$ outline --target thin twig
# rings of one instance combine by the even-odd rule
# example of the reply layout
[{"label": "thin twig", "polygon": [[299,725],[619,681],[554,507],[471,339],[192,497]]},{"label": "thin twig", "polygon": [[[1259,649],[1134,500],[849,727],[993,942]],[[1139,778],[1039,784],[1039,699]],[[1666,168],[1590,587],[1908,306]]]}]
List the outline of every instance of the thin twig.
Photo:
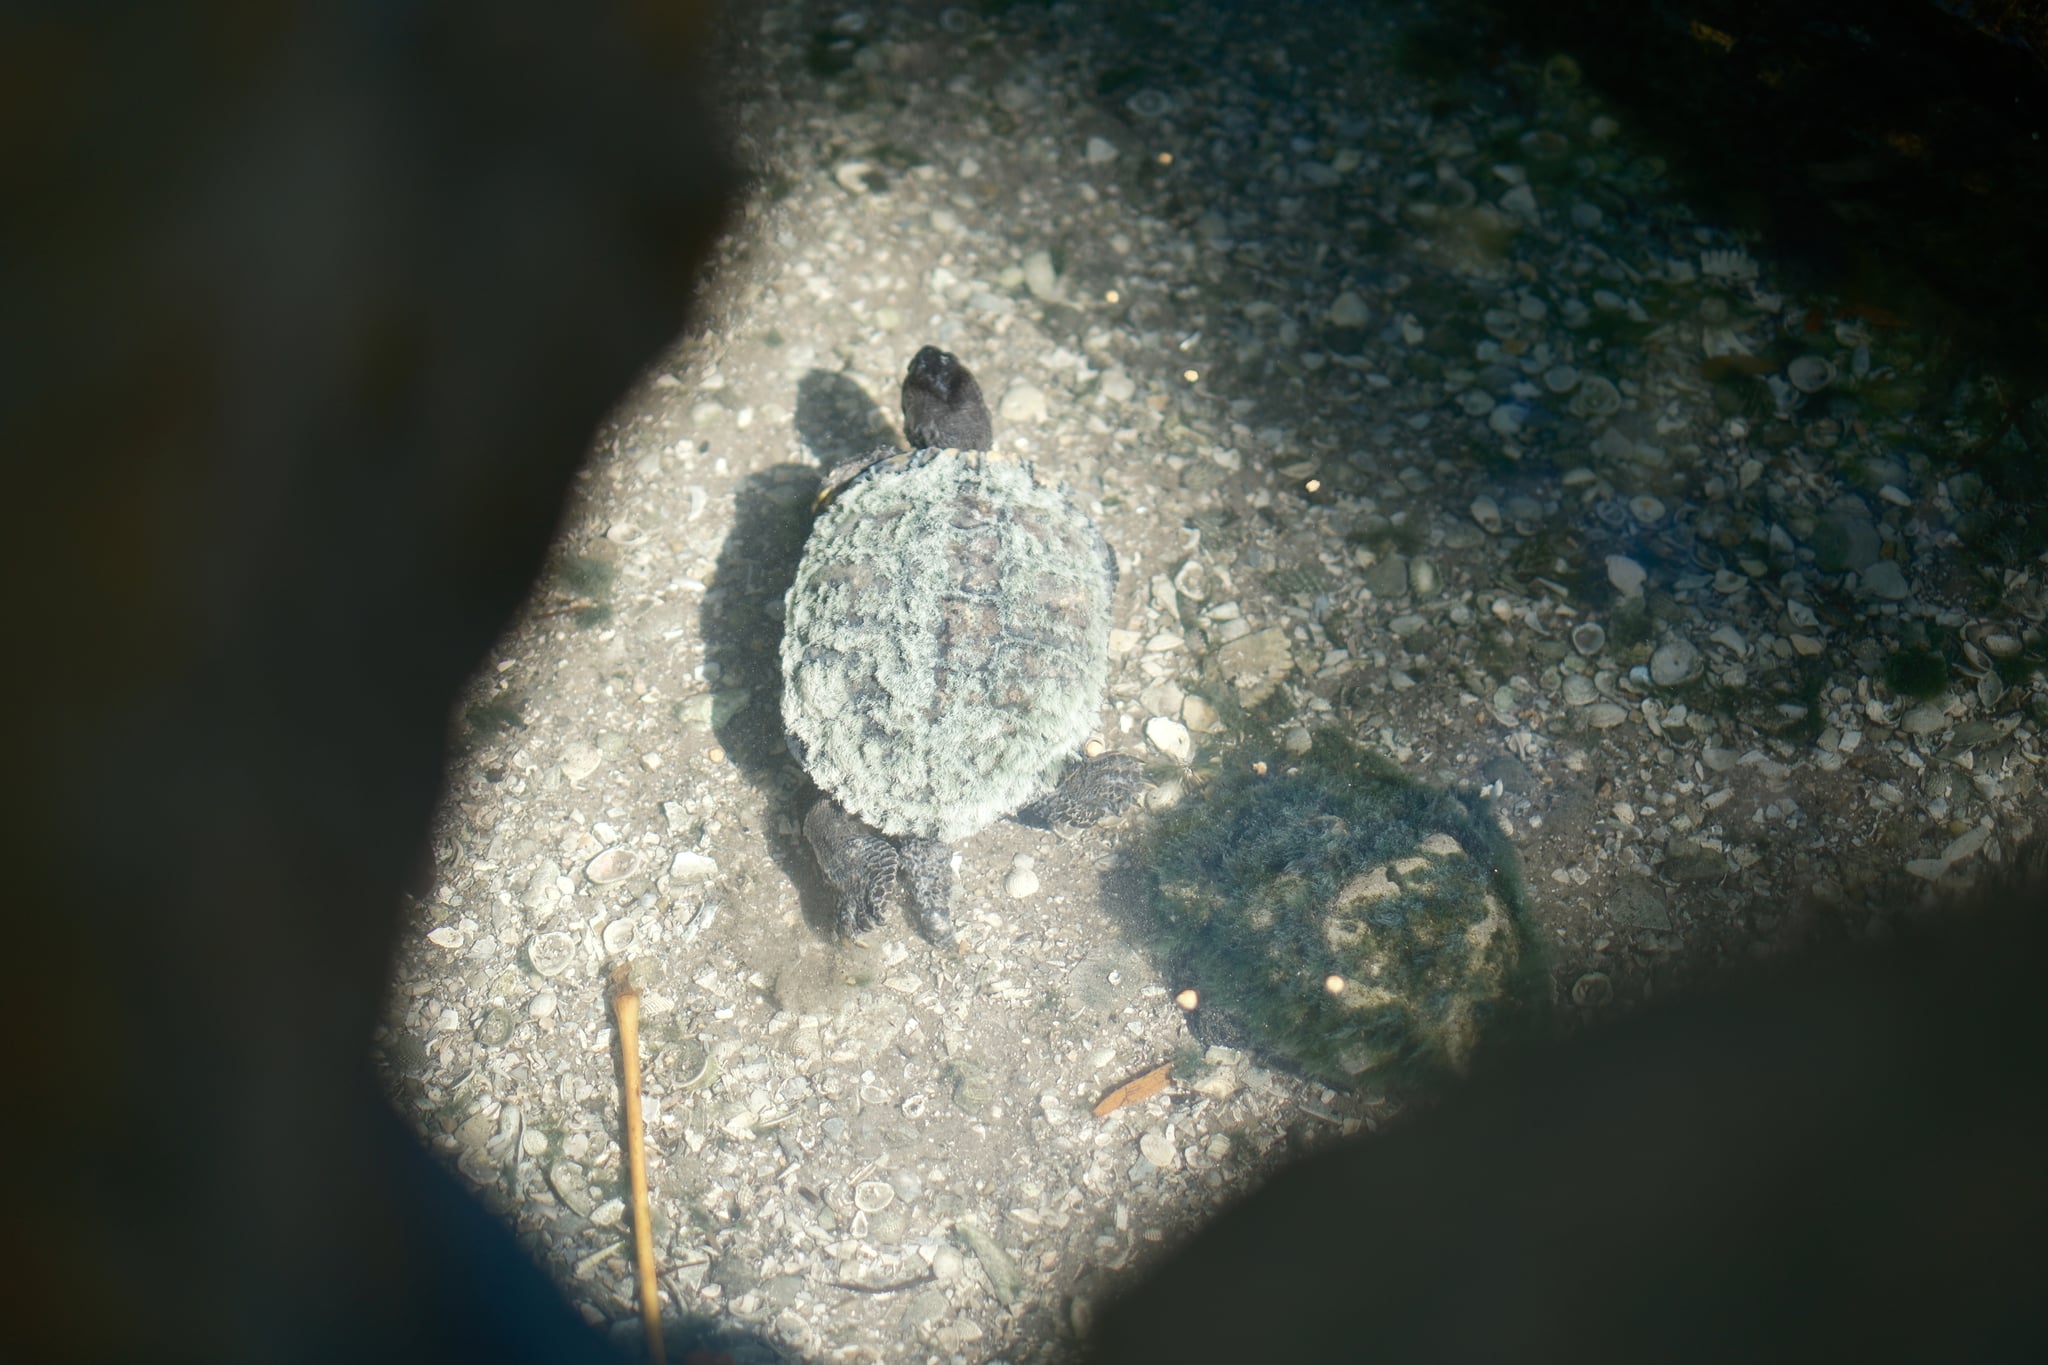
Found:
[{"label": "thin twig", "polygon": [[929,1270],[919,1275],[902,1281],[879,1285],[865,1285],[851,1282],[833,1281],[826,1282],[832,1287],[850,1291],[878,1295],[898,1292],[934,1281],[936,1277],[935,1273]]},{"label": "thin twig", "polygon": [[638,1291],[650,1365],[664,1365],[665,1357],[658,1300],[648,1193],[638,1038],[640,992],[632,985],[630,963],[620,963],[614,970],[611,1002],[616,1017],[621,1050],[624,1109]]}]

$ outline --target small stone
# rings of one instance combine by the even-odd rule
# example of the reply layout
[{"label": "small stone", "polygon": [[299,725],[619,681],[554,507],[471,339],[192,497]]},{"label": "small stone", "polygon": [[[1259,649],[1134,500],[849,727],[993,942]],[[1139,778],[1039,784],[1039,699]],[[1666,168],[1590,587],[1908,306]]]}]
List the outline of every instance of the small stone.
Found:
[{"label": "small stone", "polygon": [[1007,875],[1004,882],[1005,893],[1013,899],[1025,899],[1036,893],[1039,888],[1039,882],[1033,870],[1027,866],[1013,868]]},{"label": "small stone", "polygon": [[1085,155],[1088,165],[1103,165],[1115,160],[1119,151],[1112,143],[1098,136],[1091,136],[1087,139]]},{"label": "small stone", "polygon": [[1895,601],[1903,600],[1910,595],[1911,589],[1901,569],[1895,561],[1880,559],[1861,572],[1863,590],[1868,594],[1884,600]]},{"label": "small stone", "polygon": [[1606,556],[1607,575],[1611,584],[1625,596],[1640,596],[1647,577],[1647,571],[1643,565],[1629,557],[1617,554]]},{"label": "small stone", "polygon": [[1564,679],[1562,691],[1563,698],[1567,705],[1576,706],[1587,706],[1598,700],[1598,693],[1592,680],[1582,674],[1571,674]]},{"label": "small stone", "polygon": [[1810,537],[1817,567],[1828,574],[1849,571],[1861,572],[1880,560],[1882,541],[1861,504],[1852,499],[1844,499],[1840,505],[1817,522]]},{"label": "small stone", "polygon": [[1199,1006],[1199,996],[1197,991],[1192,988],[1185,988],[1175,994],[1176,1006],[1185,1012],[1193,1012]]},{"label": "small stone", "polygon": [[999,406],[999,414],[1006,423],[1035,423],[1043,421],[1047,414],[1047,400],[1043,391],[1030,381],[1019,380],[1012,383],[1004,394]]},{"label": "small stone", "polygon": [[601,763],[601,753],[594,744],[579,741],[569,745],[564,749],[561,761],[562,774],[572,785],[580,782],[592,775]]},{"label": "small stone", "polygon": [[1546,389],[1555,394],[1565,394],[1576,388],[1580,380],[1580,373],[1575,366],[1567,364],[1557,364],[1546,369],[1543,376],[1543,382]]},{"label": "small stone", "polygon": [[1362,579],[1364,587],[1376,597],[1397,598],[1410,591],[1409,562],[1405,555],[1391,554],[1378,560],[1365,570]]},{"label": "small stone", "polygon": [[1347,290],[1339,294],[1329,309],[1328,319],[1332,326],[1343,328],[1359,328],[1365,326],[1370,319],[1370,310],[1362,297],[1354,291]]},{"label": "small stone", "polygon": [[869,162],[858,159],[851,159],[840,163],[833,170],[834,180],[848,193],[857,195],[869,192],[870,187],[868,178],[873,169]]},{"label": "small stone", "polygon": [[1166,717],[1155,716],[1146,722],[1145,731],[1147,739],[1165,755],[1184,765],[1190,761],[1192,753],[1191,739],[1187,727],[1180,722]]},{"label": "small stone", "polygon": [[1933,703],[1923,703],[1908,710],[1900,719],[1899,728],[1908,734],[1925,735],[1939,733],[1948,727],[1948,718],[1944,707]]},{"label": "small stone", "polygon": [[694,851],[684,850],[677,853],[672,860],[668,875],[673,879],[683,881],[701,880],[717,875],[718,865],[714,858]]},{"label": "small stone", "polygon": [[1199,733],[1216,733],[1221,731],[1224,727],[1213,706],[1200,696],[1190,695],[1183,700],[1180,710],[1181,719],[1191,731]]},{"label": "small stone", "polygon": [[1060,295],[1058,279],[1049,252],[1038,250],[1027,254],[1022,263],[1026,287],[1033,296],[1043,301],[1056,301]]},{"label": "small stone", "polygon": [[559,999],[553,991],[543,990],[535,995],[528,1007],[528,1014],[535,1019],[546,1019],[554,1014],[559,1004]]},{"label": "small stone", "polygon": [[1589,725],[1596,729],[1613,728],[1623,723],[1628,713],[1625,708],[1616,703],[1603,701],[1590,706],[1586,712]]},{"label": "small stone", "polygon": [[456,950],[464,946],[467,939],[459,927],[448,925],[437,928],[427,934],[427,941],[438,947],[449,950]]},{"label": "small stone", "polygon": [[1417,599],[1433,595],[1438,585],[1437,571],[1432,561],[1424,558],[1417,558],[1410,562],[1408,576],[1410,590]]},{"label": "small stone", "polygon": [[1688,641],[1681,639],[1671,639],[1662,644],[1653,652],[1650,663],[1652,682],[1661,687],[1675,687],[1690,681],[1699,674],[1702,660],[1699,650]]},{"label": "small stone", "polygon": [[1225,677],[1232,678],[1247,676],[1261,677],[1285,673],[1293,663],[1286,632],[1277,626],[1248,634],[1225,645],[1216,652],[1216,660]]},{"label": "small stone", "polygon": [[1503,522],[1501,511],[1495,499],[1487,495],[1480,495],[1471,502],[1469,511],[1472,518],[1487,534],[1498,534],[1502,530]]},{"label": "small stone", "polygon": [[1283,747],[1291,754],[1299,755],[1307,753],[1313,745],[1313,740],[1308,730],[1301,726],[1291,726],[1284,731],[1282,737]]},{"label": "small stone", "polygon": [[980,1260],[995,1298],[1006,1307],[1014,1306],[1022,1296],[1025,1280],[1014,1260],[984,1231],[975,1223],[966,1219],[955,1222],[954,1237]]},{"label": "small stone", "polygon": [[1172,1143],[1160,1133],[1148,1132],[1139,1138],[1140,1152],[1149,1163],[1162,1170],[1171,1170],[1176,1162],[1177,1154]]}]

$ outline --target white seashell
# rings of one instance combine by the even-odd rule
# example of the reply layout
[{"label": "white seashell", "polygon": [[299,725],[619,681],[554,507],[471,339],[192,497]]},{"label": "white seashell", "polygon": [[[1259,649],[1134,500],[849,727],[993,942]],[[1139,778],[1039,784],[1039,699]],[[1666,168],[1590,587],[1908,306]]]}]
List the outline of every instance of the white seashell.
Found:
[{"label": "white seashell", "polygon": [[1828,360],[1817,355],[1808,354],[1797,357],[1787,365],[1786,376],[1793,387],[1804,393],[1810,394],[1822,391],[1832,383],[1835,376],[1835,368]]},{"label": "white seashell", "polygon": [[855,1205],[861,1212],[872,1214],[887,1208],[896,1199],[895,1190],[887,1181],[867,1180],[856,1185],[853,1196]]},{"label": "white seashell", "polygon": [[623,918],[609,923],[602,932],[601,939],[607,954],[613,957],[623,957],[631,951],[638,939],[638,923],[635,919]]},{"label": "white seashell", "polygon": [[573,961],[575,953],[575,941],[569,934],[557,931],[535,935],[529,942],[527,949],[528,958],[537,973],[544,977],[550,978],[560,975]]},{"label": "white seashell", "polygon": [[595,885],[610,885],[626,879],[636,870],[638,861],[631,851],[617,846],[602,851],[586,865],[585,872],[588,879]]},{"label": "white seashell", "polygon": [[1622,405],[1622,396],[1614,383],[1602,376],[1583,376],[1568,406],[1574,415],[1584,418],[1594,418],[1610,416],[1619,411]]},{"label": "white seashell", "polygon": [[1591,657],[1598,655],[1604,648],[1606,641],[1606,634],[1604,628],[1596,622],[1586,622],[1574,627],[1571,632],[1571,642],[1575,650],[1582,656]]}]

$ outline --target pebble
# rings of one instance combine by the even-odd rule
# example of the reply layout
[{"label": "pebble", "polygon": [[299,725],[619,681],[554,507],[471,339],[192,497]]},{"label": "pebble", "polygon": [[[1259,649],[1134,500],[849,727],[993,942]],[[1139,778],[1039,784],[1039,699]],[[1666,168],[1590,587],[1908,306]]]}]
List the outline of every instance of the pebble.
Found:
[{"label": "pebble", "polygon": [[1607,729],[1616,727],[1623,723],[1628,714],[1627,709],[1616,703],[1604,701],[1591,705],[1587,710],[1588,723],[1595,729]]},{"label": "pebble", "polygon": [[1184,765],[1191,760],[1192,746],[1188,728],[1180,722],[1167,717],[1153,716],[1145,725],[1146,737],[1154,746],[1169,757]]},{"label": "pebble", "polygon": [[1348,290],[1339,294],[1328,311],[1328,321],[1334,326],[1341,328],[1359,328],[1365,326],[1370,319],[1370,311],[1365,301],[1357,292]]},{"label": "pebble", "polygon": [[1016,866],[1008,873],[1004,882],[1005,894],[1014,899],[1025,899],[1035,894],[1039,888],[1039,882],[1032,868],[1028,866]]},{"label": "pebble", "polygon": [[1042,301],[1057,301],[1060,296],[1059,282],[1049,253],[1043,250],[1036,250],[1026,255],[1022,263],[1026,286],[1031,294]]},{"label": "pebble", "polygon": [[999,414],[1005,422],[1034,424],[1044,420],[1048,412],[1046,395],[1039,387],[1029,381],[1017,380],[1010,384],[1000,401]]},{"label": "pebble", "polygon": [[1282,739],[1283,748],[1289,753],[1297,755],[1305,754],[1313,747],[1313,739],[1307,728],[1298,725],[1289,727],[1283,732]]},{"label": "pebble", "polygon": [[1479,495],[1470,505],[1469,511],[1472,518],[1487,534],[1497,534],[1502,530],[1503,522],[1500,509],[1495,499],[1486,495]]},{"label": "pebble", "polygon": [[1115,160],[1118,155],[1118,148],[1103,137],[1091,136],[1086,141],[1085,159],[1089,165],[1105,165]]},{"label": "pebble", "polygon": [[570,744],[563,751],[561,766],[564,777],[573,785],[586,779],[594,773],[602,761],[601,753],[594,744],[579,741]]},{"label": "pebble", "polygon": [[1887,601],[1901,601],[1908,597],[1911,591],[1903,572],[1894,561],[1880,559],[1861,572],[1862,586],[1867,594]]},{"label": "pebble", "polygon": [[1436,568],[1433,562],[1424,558],[1418,558],[1410,562],[1408,576],[1410,591],[1418,598],[1428,597],[1434,594],[1438,585],[1438,577]]},{"label": "pebble", "polygon": [[670,866],[668,875],[673,879],[681,881],[692,881],[701,880],[714,876],[718,871],[718,865],[715,859],[707,855],[684,849],[675,854]]},{"label": "pebble", "polygon": [[443,949],[453,950],[461,948],[467,940],[460,927],[449,925],[437,928],[427,934],[427,941]]},{"label": "pebble", "polygon": [[1198,733],[1213,734],[1223,730],[1224,725],[1211,704],[1199,696],[1189,695],[1183,701],[1180,708],[1181,718],[1189,730]]},{"label": "pebble", "polygon": [[1935,703],[1923,703],[1908,710],[1899,720],[1899,728],[1907,734],[1928,735],[1938,733],[1946,729],[1949,723],[1945,708]]},{"label": "pebble", "polygon": [[1642,564],[1627,556],[1615,554],[1606,557],[1606,570],[1609,583],[1625,596],[1632,597],[1640,595],[1647,578],[1647,571]]}]

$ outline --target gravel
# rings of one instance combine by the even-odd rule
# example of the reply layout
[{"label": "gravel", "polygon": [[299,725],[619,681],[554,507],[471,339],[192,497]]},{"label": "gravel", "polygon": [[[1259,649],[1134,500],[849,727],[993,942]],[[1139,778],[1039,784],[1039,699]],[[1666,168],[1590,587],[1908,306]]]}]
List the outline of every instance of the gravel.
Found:
[{"label": "gravel", "polygon": [[[1107,535],[1121,568],[1101,743],[1171,770],[1241,737],[1279,765],[1336,725],[1423,779],[1485,789],[1521,855],[1560,1013],[1604,1018],[1737,962],[1825,937],[1865,938],[2006,857],[2039,821],[2041,686],[2028,669],[2048,606],[2038,562],[1987,559],[1966,544],[1991,493],[1949,456],[1997,423],[1942,406],[1927,339],[1882,329],[1778,279],[1768,247],[1696,217],[1622,120],[1544,55],[1461,77],[1398,68],[1400,10],[1274,4],[1249,36],[1206,9],[1163,10],[1129,28],[1061,8],[878,12],[773,4],[750,11],[731,55],[739,144],[760,185],[714,271],[702,326],[661,357],[604,426],[541,587],[473,684],[411,949],[397,966],[381,1048],[400,1110],[522,1234],[593,1324],[632,1318],[608,971],[626,953],[642,988],[655,1236],[668,1312],[709,1316],[805,1358],[1064,1360],[1093,1301],[1304,1142],[1379,1129],[1408,1102],[1401,1092],[1332,1093],[1202,1037],[1139,935],[1141,813],[1068,839],[1006,823],[960,845],[960,955],[939,954],[899,924],[844,946],[796,825],[805,793],[778,726],[774,643],[820,467],[887,440],[906,360],[928,341],[958,352],[999,400],[998,441],[1067,483]],[[1197,1056],[1161,1094],[1094,1118],[1105,1093],[1162,1063]],[[1932,653],[1939,675],[1909,696],[1898,663]],[[1200,796],[1160,770],[1153,807]]]}]

